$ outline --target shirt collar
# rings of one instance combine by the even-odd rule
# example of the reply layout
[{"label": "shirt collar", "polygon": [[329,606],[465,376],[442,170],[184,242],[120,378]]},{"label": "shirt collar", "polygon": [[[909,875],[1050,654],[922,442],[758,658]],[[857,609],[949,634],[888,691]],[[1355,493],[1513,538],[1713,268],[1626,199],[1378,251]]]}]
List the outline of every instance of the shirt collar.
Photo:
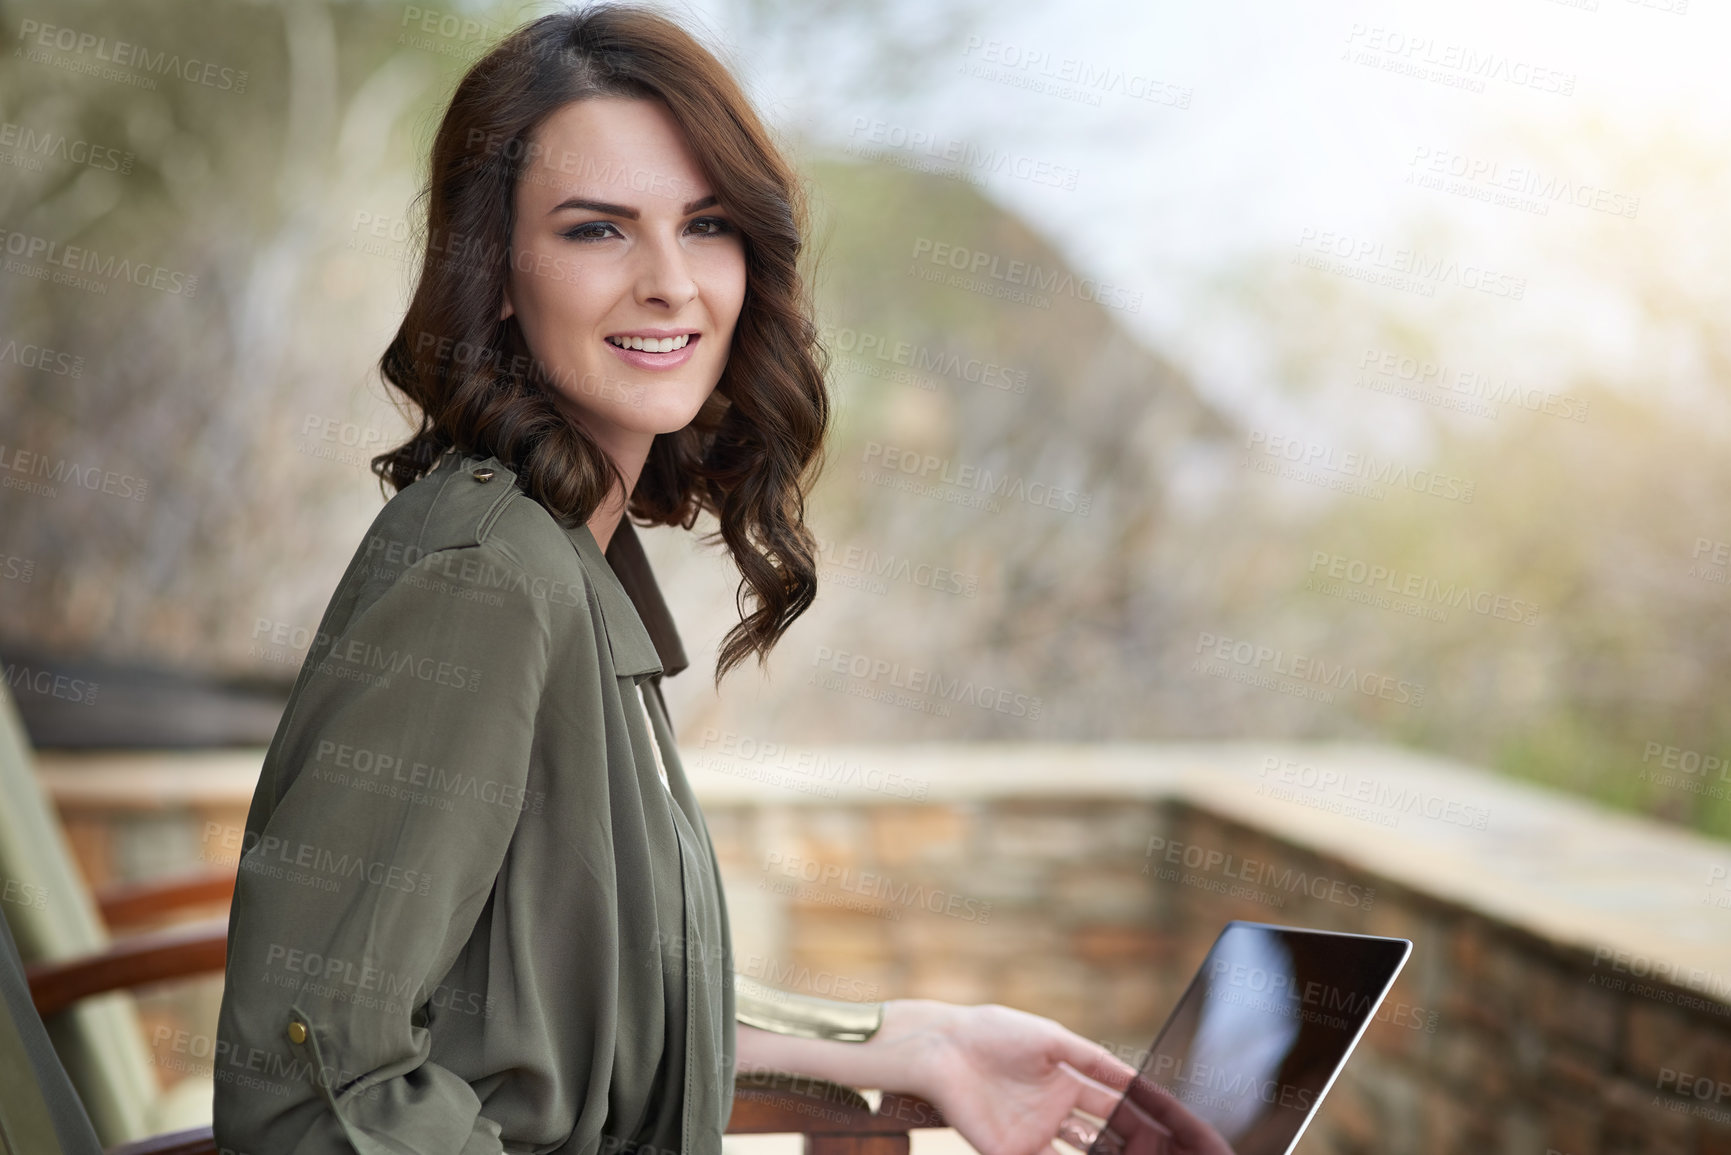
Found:
[{"label": "shirt collar", "polygon": [[622,517],[611,539],[604,556],[633,605],[642,625],[646,628],[665,676],[673,676],[687,668],[689,663],[672,615],[660,591],[636,528],[628,517]]},{"label": "shirt collar", "polygon": [[[583,524],[573,528],[562,527],[581,558],[597,595],[616,674],[622,676],[662,673],[664,669],[653,641],[637,610],[634,602],[587,525]],[[630,524],[622,517],[621,530]],[[616,530],[613,538],[617,541],[620,531]]]},{"label": "shirt collar", "polygon": [[[643,547],[629,518],[622,516],[604,555],[588,526],[561,527],[582,561],[597,595],[616,675],[676,675],[690,665],[671,614],[661,594]],[[495,456],[459,455],[448,452],[440,466],[456,463],[461,467],[487,465],[503,473],[515,484],[517,476]]]}]

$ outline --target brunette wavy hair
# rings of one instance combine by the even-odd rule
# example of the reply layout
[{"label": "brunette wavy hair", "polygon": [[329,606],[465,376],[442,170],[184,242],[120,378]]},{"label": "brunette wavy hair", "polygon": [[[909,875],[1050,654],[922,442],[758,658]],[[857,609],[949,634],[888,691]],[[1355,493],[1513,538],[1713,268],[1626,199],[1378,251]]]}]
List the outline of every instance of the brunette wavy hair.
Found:
[{"label": "brunette wavy hair", "polygon": [[725,368],[713,393],[687,428],[657,436],[625,510],[638,524],[691,526],[707,510],[720,524],[706,541],[723,540],[742,574],[735,598],[741,618],[722,643],[714,680],[754,651],[761,667],[773,645],[816,596],[815,542],[804,522],[805,496],[820,467],[831,408],[824,383],[828,357],[818,341],[809,292],[798,267],[807,218],[803,190],[736,82],[721,62],[679,25],[645,6],[605,3],[543,16],[516,29],[470,68],[457,87],[433,142],[426,200],[425,245],[420,276],[401,326],[380,360],[381,374],[419,411],[418,429],[405,444],[371,459],[372,471],[399,491],[429,472],[447,449],[496,456],[518,475],[521,486],[568,528],[586,522],[622,475],[595,441],[553,406],[546,369],[531,355],[515,315],[501,322],[518,180],[535,154],[531,137],[549,114],[572,101],[607,96],[659,100],[668,109],[745,243],[746,288]]}]

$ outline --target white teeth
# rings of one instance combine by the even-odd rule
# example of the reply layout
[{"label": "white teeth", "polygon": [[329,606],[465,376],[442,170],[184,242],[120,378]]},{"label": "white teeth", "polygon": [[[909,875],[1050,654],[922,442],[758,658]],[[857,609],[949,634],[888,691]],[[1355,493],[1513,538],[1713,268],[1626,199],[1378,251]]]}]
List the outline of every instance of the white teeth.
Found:
[{"label": "white teeth", "polygon": [[673,337],[661,338],[617,337],[610,336],[604,339],[619,347],[656,353],[667,353],[684,347],[688,342],[691,334],[683,334]]}]

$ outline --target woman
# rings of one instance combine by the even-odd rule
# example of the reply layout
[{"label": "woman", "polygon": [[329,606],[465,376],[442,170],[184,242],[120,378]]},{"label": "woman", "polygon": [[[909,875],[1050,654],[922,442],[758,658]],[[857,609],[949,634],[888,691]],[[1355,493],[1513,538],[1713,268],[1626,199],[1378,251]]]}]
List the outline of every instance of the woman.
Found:
[{"label": "woman", "polygon": [[753,652],[760,662],[816,593],[812,539],[801,518],[829,413],[798,261],[804,220],[794,178],[726,69],[674,23],[638,7],[603,7],[538,18],[497,45],[460,83],[432,146],[427,247],[419,286],[380,368],[418,411],[418,432],[373,467],[398,490],[377,517],[333,597],[270,748],[246,823],[217,1044],[216,1139],[239,1153],[720,1152],[737,1069],[768,1068],[926,1097],[985,1155],[1047,1151],[1058,1134],[1086,1141],[1079,1109],[1104,1118],[1133,1073],[1125,1063],[1048,1019],[1005,1008],[902,999],[861,1007],[735,992],[726,905],[705,823],[680,766],[658,683],[685,663],[629,520],[689,527],[708,511],[741,572],[742,619],[723,642],[716,678]]}]

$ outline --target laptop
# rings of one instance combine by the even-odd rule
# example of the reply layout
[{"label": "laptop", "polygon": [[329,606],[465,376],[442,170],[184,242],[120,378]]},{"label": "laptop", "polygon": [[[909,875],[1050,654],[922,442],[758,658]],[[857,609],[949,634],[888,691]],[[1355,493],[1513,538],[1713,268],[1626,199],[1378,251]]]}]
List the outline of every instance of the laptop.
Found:
[{"label": "laptop", "polygon": [[1410,940],[1233,921],[1227,924],[1154,1041],[1141,1067],[1088,1150],[1088,1155],[1289,1155],[1370,1022],[1411,952]]}]

